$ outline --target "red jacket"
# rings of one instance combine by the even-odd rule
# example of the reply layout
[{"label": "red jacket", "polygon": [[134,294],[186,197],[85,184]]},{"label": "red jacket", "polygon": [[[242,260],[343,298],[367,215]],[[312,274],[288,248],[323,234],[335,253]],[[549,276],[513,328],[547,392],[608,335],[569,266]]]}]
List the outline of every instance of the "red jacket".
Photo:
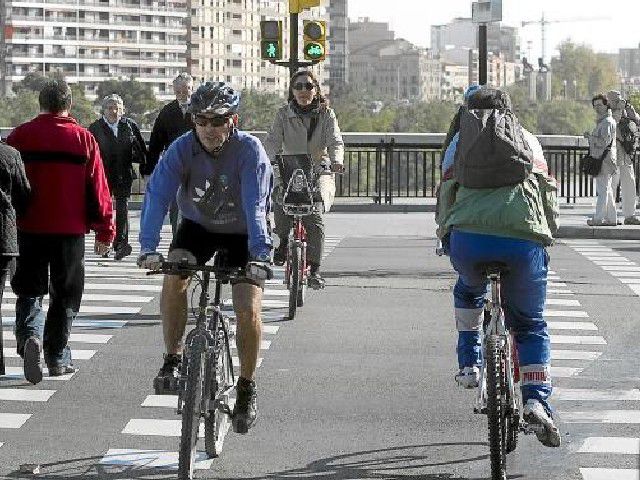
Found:
[{"label": "red jacket", "polygon": [[95,231],[97,240],[106,243],[112,243],[115,233],[111,196],[109,191],[97,142],[89,131],[81,126],[71,117],[43,113],[34,119],[21,125],[13,130],[7,139],[7,143],[17,149],[21,154],[32,191],[29,205],[24,213],[18,220],[18,228],[23,232],[48,234],[86,234],[90,229]]}]

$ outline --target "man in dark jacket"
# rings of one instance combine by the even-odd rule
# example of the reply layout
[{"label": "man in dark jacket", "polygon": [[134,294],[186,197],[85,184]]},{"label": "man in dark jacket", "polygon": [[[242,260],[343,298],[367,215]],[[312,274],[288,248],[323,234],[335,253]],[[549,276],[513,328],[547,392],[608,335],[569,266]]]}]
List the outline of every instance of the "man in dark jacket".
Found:
[{"label": "man in dark jacket", "polygon": [[[6,279],[13,259],[18,256],[18,250],[16,216],[23,212],[27,205],[30,192],[30,187],[19,152],[13,148],[0,142],[0,306],[2,301]],[[3,337],[2,322],[2,315],[0,309],[0,376],[5,374],[4,356],[2,346]]]},{"label": "man in dark jacket", "polygon": [[[150,136],[149,151],[145,167],[141,169],[141,175],[151,175],[159,160],[160,156],[176,138],[193,129],[193,123],[191,115],[187,110],[193,86],[193,78],[188,74],[183,72],[174,79],[173,84],[176,100],[169,103],[162,108],[155,122]],[[177,230],[178,208],[175,199],[170,205],[169,213],[173,234]]]},{"label": "man in dark jacket", "polygon": [[115,93],[104,98],[102,106],[103,116],[90,125],[89,130],[94,136],[99,144],[101,156],[103,160],[110,191],[115,199],[116,217],[116,235],[114,243],[114,260],[120,260],[129,255],[132,250],[129,240],[128,202],[131,192],[133,181],[136,177],[133,167],[133,163],[145,164],[146,158],[146,146],[137,124],[132,120],[123,116],[124,112],[124,106],[122,98]]},{"label": "man in dark jacket", "polygon": [[[11,284],[17,297],[15,330],[18,354],[24,358],[25,378],[35,385],[42,380],[41,351],[44,346],[44,358],[52,377],[74,372],[68,342],[72,323],[79,311],[84,287],[84,269],[85,235],[90,229],[96,231],[95,250],[98,255],[108,251],[114,236],[111,199],[97,143],[89,131],[82,127],[69,115],[72,99],[71,90],[63,80],[53,80],[45,83],[39,95],[41,114],[34,119],[13,129],[6,142],[20,152],[32,190],[28,206],[18,221],[18,237],[19,255],[15,274]],[[46,321],[43,307],[43,296],[48,293],[50,298]]]}]

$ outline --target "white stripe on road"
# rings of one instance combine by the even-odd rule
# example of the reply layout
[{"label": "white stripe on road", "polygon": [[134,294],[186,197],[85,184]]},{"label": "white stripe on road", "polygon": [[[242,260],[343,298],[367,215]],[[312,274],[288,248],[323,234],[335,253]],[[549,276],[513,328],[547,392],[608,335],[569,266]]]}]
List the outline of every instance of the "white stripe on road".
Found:
[{"label": "white stripe on road", "polygon": [[631,276],[633,276],[631,272],[636,272],[634,273],[640,272],[640,267],[636,266],[602,266],[602,269],[608,272],[627,272],[631,274]]},{"label": "white stripe on road", "polygon": [[[127,323],[127,321],[113,320],[79,320],[77,319],[73,321],[73,327],[86,328],[109,329],[118,329],[124,327]],[[2,322],[4,326],[11,326],[15,325],[15,317],[3,317]]]},{"label": "white stripe on road", "polygon": [[[614,273],[612,273],[613,275],[618,277],[617,279],[621,282],[630,285],[639,284],[640,282],[640,278],[620,278],[623,277],[630,277],[624,272],[620,272],[619,276]],[[639,277],[640,277],[640,274],[634,276]]]},{"label": "white stripe on road", "polygon": [[558,322],[552,321],[547,323],[548,328],[552,330],[580,330],[597,331],[598,327],[594,323],[590,322]]},{"label": "white stripe on road", "polygon": [[[105,294],[96,294],[90,293],[88,294],[83,294],[82,299],[84,301],[104,301],[108,302],[131,303],[147,303],[155,297],[130,295],[120,294],[121,295]],[[16,300],[16,295],[12,292],[6,292],[3,298],[12,299]],[[44,298],[48,299],[48,294]]]},{"label": "white stripe on road", "polygon": [[[5,375],[0,377],[0,379],[4,379],[19,380],[24,379],[24,374],[23,367],[5,367]],[[68,381],[74,376],[77,371],[72,373],[53,377],[48,375],[48,369],[43,367],[43,380],[62,381]]]},{"label": "white stripe on road", "polygon": [[573,377],[580,374],[585,368],[567,367],[563,367],[551,365],[550,369],[551,377],[562,378],[566,378]]},{"label": "white stripe on road", "polygon": [[133,291],[158,292],[162,291],[162,286],[157,284],[149,284],[147,285],[138,283],[132,284],[126,284],[117,283],[113,284],[109,283],[86,283],[84,288],[87,290],[123,290],[128,292]]},{"label": "white stripe on road", "polygon": [[605,390],[583,389],[553,388],[553,400],[562,401],[640,401],[640,390],[636,389],[626,390]]},{"label": "white stripe on road", "polygon": [[[84,343],[101,344],[106,344],[112,337],[112,335],[92,334],[83,334],[71,333],[69,341],[72,342]],[[14,332],[10,331],[4,331],[3,334],[5,339],[14,341],[16,340]]]},{"label": "white stripe on road", "polygon": [[172,408],[177,409],[178,401],[178,395],[148,395],[145,399],[141,405],[142,407],[165,408]]},{"label": "white stripe on road", "polygon": [[561,350],[551,349],[551,360],[595,360],[602,355],[602,352],[585,351],[573,350]]},{"label": "white stripe on road", "polygon": [[[162,469],[169,469],[173,470],[178,468],[178,452],[155,450],[110,449],[100,462],[101,465],[122,466],[131,466],[143,469],[155,468]],[[194,465],[194,469],[203,470],[207,470],[211,468],[214,459],[208,459],[206,453],[197,451]],[[107,468],[107,474],[109,473]]]},{"label": "white stripe on road", "polygon": [[[73,349],[71,354],[73,360],[88,360],[92,358],[95,354],[97,350],[83,350]],[[15,350],[10,350],[4,352],[5,357],[10,358],[20,358],[18,354]],[[41,357],[44,358],[44,353],[42,353]]]},{"label": "white stripe on road", "polygon": [[606,341],[603,337],[599,336],[580,336],[558,335],[550,335],[551,344],[569,344],[592,345],[607,345]]},{"label": "white stripe on road", "polygon": [[636,284],[636,285],[629,284],[631,285],[627,285],[636,295],[640,295],[640,285]]},{"label": "white stripe on road", "polygon": [[586,423],[609,424],[640,424],[640,410],[608,410],[574,411],[563,411],[561,415],[562,421],[568,423]]},{"label": "white stripe on road", "polygon": [[[260,343],[260,350],[267,350],[270,348],[271,342],[272,341],[262,340]],[[236,343],[234,339],[229,342],[230,344],[230,348],[233,349],[237,349]]]},{"label": "white stripe on road", "polygon": [[19,429],[31,416],[31,414],[2,413],[0,413],[0,429]]},{"label": "white stripe on road", "polygon": [[548,287],[567,287],[567,284],[562,282],[557,282],[549,281],[547,284]]},{"label": "white stripe on road", "polygon": [[[271,308],[288,308],[289,304],[288,301],[275,300],[263,299],[262,302],[262,307]],[[232,299],[225,299],[223,303],[224,306],[228,307],[232,306]]]},{"label": "white stripe on road", "polygon": [[582,475],[583,480],[640,480],[640,470],[636,469],[622,469],[600,468],[580,468],[580,472]]},{"label": "white stripe on road", "polygon": [[580,453],[602,453],[613,454],[636,455],[640,455],[640,438],[616,437],[588,437],[583,443],[578,451]]},{"label": "white stripe on road", "polygon": [[548,305],[562,306],[573,307],[580,307],[580,303],[578,300],[568,299],[557,299],[547,298],[545,304]]},{"label": "white stripe on road", "polygon": [[[277,334],[278,331],[280,327],[276,325],[269,325],[263,324],[261,329],[263,334],[269,334],[273,335]],[[232,333],[236,333],[237,328],[237,324],[233,324],[229,326]]]},{"label": "white stripe on road", "polygon": [[574,295],[574,294],[571,290],[565,289],[561,289],[557,288],[559,289],[547,289],[547,294],[558,295]]},{"label": "white stripe on road", "polygon": [[2,388],[0,391],[0,401],[12,401],[35,402],[46,402],[57,391],[53,390],[35,390],[29,389],[7,388]]},{"label": "white stripe on road", "polygon": [[587,312],[578,310],[574,311],[570,310],[544,310],[544,317],[565,317],[584,318],[588,318],[589,316]]},{"label": "white stripe on road", "polygon": [[[240,358],[236,356],[232,357],[232,362],[234,369],[239,369],[240,367]],[[257,368],[261,367],[263,358],[258,358],[256,365],[256,369]],[[236,377],[238,376],[238,372],[236,370]]]},{"label": "white stripe on road", "polygon": [[[121,433],[133,435],[152,436],[179,437],[181,436],[181,420],[140,419],[133,418],[129,421]],[[199,436],[201,439],[204,435],[204,426],[201,422],[199,432]]]},{"label": "white stripe on road", "polygon": [[282,289],[278,290],[274,289],[265,289],[263,293],[263,297],[274,296],[278,297],[283,296],[289,296],[289,291],[286,289]]},{"label": "white stripe on road", "polygon": [[634,262],[626,261],[594,261],[593,263],[602,267],[607,266],[636,266],[638,265]]},{"label": "white stripe on road", "polygon": [[[79,313],[93,313],[116,314],[135,314],[139,312],[141,307],[130,307],[108,306],[81,305]],[[15,301],[10,303],[2,303],[2,310],[15,311]],[[43,308],[45,311],[48,307],[48,304],[43,304]]]}]

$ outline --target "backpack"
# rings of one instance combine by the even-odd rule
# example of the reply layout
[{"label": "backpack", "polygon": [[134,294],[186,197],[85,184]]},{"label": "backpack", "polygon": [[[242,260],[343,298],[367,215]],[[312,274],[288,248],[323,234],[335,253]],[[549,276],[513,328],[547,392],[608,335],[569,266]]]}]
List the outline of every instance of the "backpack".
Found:
[{"label": "backpack", "polygon": [[638,127],[633,120],[625,116],[621,118],[618,124],[620,135],[620,142],[625,152],[629,155],[633,155],[637,147],[640,134]]},{"label": "backpack", "polygon": [[524,181],[531,174],[533,167],[533,153],[523,136],[521,127],[517,118],[510,109],[510,101],[502,91],[490,89],[483,89],[475,94],[469,101],[469,107],[461,111],[459,139],[454,162],[454,176],[461,185],[468,188],[496,188],[515,185]]}]

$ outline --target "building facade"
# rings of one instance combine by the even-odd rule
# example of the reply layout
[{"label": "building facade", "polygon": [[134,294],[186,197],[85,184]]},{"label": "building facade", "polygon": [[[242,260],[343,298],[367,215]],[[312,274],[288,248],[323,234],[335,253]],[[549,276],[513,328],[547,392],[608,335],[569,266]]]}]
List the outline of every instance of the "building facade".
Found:
[{"label": "building facade", "polygon": [[[522,64],[511,62],[507,60],[503,54],[496,54],[489,52],[487,60],[487,84],[494,87],[504,87],[513,84],[522,78],[523,74],[523,68]],[[479,81],[479,59],[477,50],[469,50],[468,79],[468,84],[477,84]]]},{"label": "building facade", "polygon": [[621,76],[624,79],[629,79],[640,78],[640,44],[638,48],[629,48],[619,49],[618,61],[618,65]]},{"label": "building facade", "polygon": [[328,22],[330,50],[328,60],[328,83],[333,91],[341,91],[349,82],[349,65],[348,61],[349,41],[348,0],[330,0],[328,8]]},{"label": "building facade", "polygon": [[2,94],[9,94],[13,83],[21,81],[28,72],[36,72],[44,75],[59,73],[65,76],[68,82],[82,85],[88,98],[95,98],[98,83],[112,79],[132,79],[150,84],[158,99],[170,99],[173,95],[171,82],[175,76],[187,67],[188,0],[46,0],[3,0],[0,4],[4,48],[0,63]]}]

